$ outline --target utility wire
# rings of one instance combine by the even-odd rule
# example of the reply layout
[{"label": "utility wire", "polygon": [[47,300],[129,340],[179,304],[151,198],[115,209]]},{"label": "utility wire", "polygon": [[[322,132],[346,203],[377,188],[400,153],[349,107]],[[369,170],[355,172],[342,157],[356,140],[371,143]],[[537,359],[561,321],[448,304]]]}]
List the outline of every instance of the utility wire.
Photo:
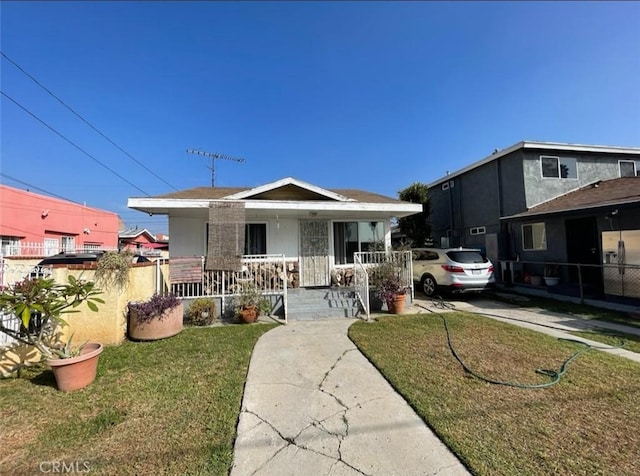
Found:
[{"label": "utility wire", "polygon": [[63,106],[71,112],[88,126],[128,157],[146,170],[171,188],[177,191],[178,189],[169,183],[134,157],[99,130],[81,115],[68,105],[60,98],[51,91],[4,53],[0,50],[0,54],[8,61],[50,95],[60,102]]},{"label": "utility wire", "polygon": [[109,167],[66,137],[44,121],[37,116],[4,92],[0,90],[1,94],[49,129],[61,138],[80,151],[107,170],[125,182],[141,192],[147,196],[151,196],[149,194]]},{"label": "utility wire", "polygon": [[79,203],[48,191],[33,185],[18,179],[1,172],[0,171],[0,176],[4,177],[10,180],[12,180],[26,186],[39,191],[60,199],[71,202]]}]

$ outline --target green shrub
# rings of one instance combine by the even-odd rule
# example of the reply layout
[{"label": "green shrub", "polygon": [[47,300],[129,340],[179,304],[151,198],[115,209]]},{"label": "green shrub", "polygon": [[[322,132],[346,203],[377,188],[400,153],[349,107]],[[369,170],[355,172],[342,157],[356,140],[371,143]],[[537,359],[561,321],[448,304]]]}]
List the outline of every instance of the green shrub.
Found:
[{"label": "green shrub", "polygon": [[204,326],[212,324],[216,318],[217,314],[216,304],[214,300],[210,298],[197,298],[189,306],[186,314],[187,322],[188,324],[198,326]]}]

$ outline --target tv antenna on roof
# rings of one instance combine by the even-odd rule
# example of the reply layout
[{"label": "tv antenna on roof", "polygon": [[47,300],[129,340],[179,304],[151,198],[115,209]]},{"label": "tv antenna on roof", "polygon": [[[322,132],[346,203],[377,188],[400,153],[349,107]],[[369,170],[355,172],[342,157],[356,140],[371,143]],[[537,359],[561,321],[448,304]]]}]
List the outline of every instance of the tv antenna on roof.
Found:
[{"label": "tv antenna on roof", "polygon": [[197,155],[208,157],[211,159],[211,166],[209,167],[211,171],[211,187],[215,187],[215,168],[214,163],[216,159],[222,159],[242,163],[246,162],[244,158],[239,158],[217,153],[214,153],[197,150],[191,149],[187,149],[185,152]]}]

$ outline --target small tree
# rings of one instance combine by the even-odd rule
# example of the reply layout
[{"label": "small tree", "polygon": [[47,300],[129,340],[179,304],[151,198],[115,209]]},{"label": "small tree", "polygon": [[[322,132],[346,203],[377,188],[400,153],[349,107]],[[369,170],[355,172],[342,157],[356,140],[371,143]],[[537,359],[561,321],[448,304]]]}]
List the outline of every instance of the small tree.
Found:
[{"label": "small tree", "polygon": [[[102,292],[95,288],[95,284],[91,281],[80,280],[70,275],[66,284],[58,284],[52,279],[39,278],[29,279],[13,284],[0,293],[0,312],[17,316],[21,321],[20,330],[15,330],[0,323],[0,331],[21,343],[33,346],[39,350],[43,358],[49,359],[73,357],[80,348],[72,349],[70,339],[66,344],[58,341],[55,331],[57,326],[67,324],[62,316],[69,313],[79,312],[77,307],[86,302],[87,306],[94,312],[98,310],[96,303],[105,303],[102,299],[96,297]],[[34,325],[33,319],[39,320],[39,325]]]},{"label": "small tree", "polygon": [[428,195],[428,188],[426,184],[416,182],[399,192],[399,199],[407,202],[422,204],[422,212],[406,217],[401,218],[398,220],[400,231],[408,237],[411,241],[413,246],[417,247],[424,246],[431,237],[431,225],[429,221],[430,209],[430,201]]}]

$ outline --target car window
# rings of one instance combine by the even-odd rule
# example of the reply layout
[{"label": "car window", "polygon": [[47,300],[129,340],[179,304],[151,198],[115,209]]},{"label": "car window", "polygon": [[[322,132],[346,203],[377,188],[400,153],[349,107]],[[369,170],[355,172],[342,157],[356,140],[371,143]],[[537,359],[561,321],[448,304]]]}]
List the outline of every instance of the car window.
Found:
[{"label": "car window", "polygon": [[413,260],[418,261],[425,261],[438,260],[439,256],[437,252],[426,250],[414,250],[413,253]]},{"label": "car window", "polygon": [[452,260],[459,263],[471,264],[476,263],[486,263],[487,259],[478,252],[474,251],[447,251],[447,256]]}]

